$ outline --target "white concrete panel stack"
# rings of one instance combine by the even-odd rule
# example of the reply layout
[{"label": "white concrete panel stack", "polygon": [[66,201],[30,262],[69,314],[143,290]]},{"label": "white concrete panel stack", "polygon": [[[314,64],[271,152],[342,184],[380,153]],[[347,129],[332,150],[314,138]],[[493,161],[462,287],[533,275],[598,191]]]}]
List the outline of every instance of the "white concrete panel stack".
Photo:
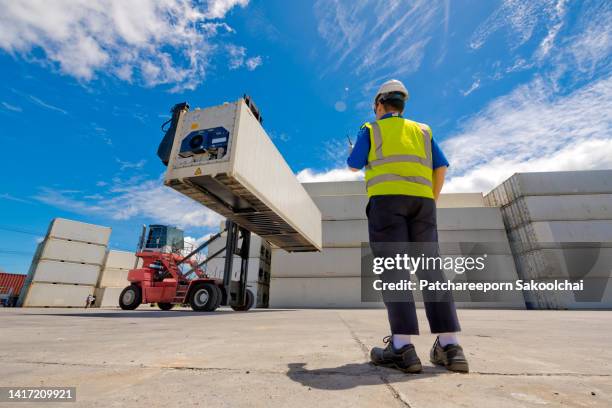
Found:
[{"label": "white concrete panel stack", "polygon": [[[249,251],[249,255],[247,279],[247,287],[254,293],[256,300],[256,307],[261,308],[268,308],[269,300],[270,273],[271,256],[272,252],[270,244],[265,240],[255,234],[251,234],[251,239]],[[207,264],[207,274],[212,277],[222,279],[225,267],[225,252],[211,260]],[[220,238],[212,242],[209,246],[208,253],[212,254],[223,248],[226,243],[226,236],[224,233]],[[239,256],[234,256],[233,267],[233,274],[239,274],[241,260]]]},{"label": "white concrete panel stack", "polygon": [[[361,244],[368,241],[368,231],[365,210],[368,200],[363,181],[347,182],[305,183],[304,187],[321,211],[323,222],[323,248],[321,252],[291,254],[277,248],[273,248],[270,299],[270,307],[361,307],[365,308],[382,307],[382,303],[361,303],[360,278]],[[491,280],[517,280],[516,271],[499,209],[486,207],[481,193],[443,194],[438,203],[438,225],[440,242],[496,242],[507,248],[506,255],[489,256],[487,272],[492,273]],[[521,293],[509,293],[500,297],[479,302],[458,302],[459,307],[501,307],[524,308],[524,301]]]},{"label": "white concrete panel stack", "polygon": [[[103,268],[95,291],[96,297],[96,306],[103,307],[119,307],[118,299],[121,291],[131,283],[126,279],[130,269],[133,269],[136,265],[137,258],[134,252],[113,250],[108,250]],[[138,260],[140,265],[142,260]]]},{"label": "white concrete panel stack", "polygon": [[529,307],[543,309],[584,308],[612,308],[612,281],[610,277],[612,261],[612,170],[592,171],[543,172],[537,173],[517,173],[487,194],[485,200],[488,204],[500,207],[513,251],[519,275],[522,279],[543,282],[568,279],[573,280],[584,279],[585,286],[583,291],[536,291],[524,292]]},{"label": "white concrete panel stack", "polygon": [[45,239],[39,245],[33,260],[19,301],[22,306],[29,307],[80,307],[85,306],[87,296],[93,293],[99,278],[100,271],[105,259],[106,249],[111,232],[111,228],[64,219],[56,218],[51,223]]}]

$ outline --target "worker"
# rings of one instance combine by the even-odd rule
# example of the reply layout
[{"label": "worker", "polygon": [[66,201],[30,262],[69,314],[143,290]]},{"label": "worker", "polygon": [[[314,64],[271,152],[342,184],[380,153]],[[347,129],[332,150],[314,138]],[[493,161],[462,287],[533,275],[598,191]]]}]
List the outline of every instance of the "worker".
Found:
[{"label": "worker", "polygon": [[[385,250],[385,243],[406,243],[406,248],[415,243],[434,243],[429,245],[435,256],[439,256],[436,217],[436,205],[449,163],[433,137],[430,126],[407,119],[402,116],[409,93],[403,83],[397,80],[390,80],[381,85],[375,96],[373,107],[376,120],[361,127],[355,144],[347,160],[350,170],[357,171],[365,167],[365,181],[369,199],[366,210],[370,244],[374,256],[381,256]],[[383,293],[392,335],[384,337],[385,348],[374,347],[369,355],[373,364],[394,367],[408,373],[416,373],[422,370],[421,362],[412,343],[411,336],[419,334],[415,305],[411,293],[401,300],[391,299]],[[424,290],[425,309],[431,332],[437,335],[430,353],[430,362],[456,372],[468,372],[468,364],[457,338],[460,327],[452,295],[445,293],[442,299]],[[425,272],[426,280],[443,280],[442,270],[416,271],[420,280]]]}]

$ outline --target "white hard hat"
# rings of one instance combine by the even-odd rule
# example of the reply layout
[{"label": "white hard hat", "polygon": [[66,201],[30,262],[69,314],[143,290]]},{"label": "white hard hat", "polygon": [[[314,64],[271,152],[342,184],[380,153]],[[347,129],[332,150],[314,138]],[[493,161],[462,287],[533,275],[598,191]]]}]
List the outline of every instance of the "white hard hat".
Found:
[{"label": "white hard hat", "polygon": [[378,90],[374,99],[374,104],[381,95],[391,93],[396,93],[395,92],[403,94],[405,96],[404,101],[407,101],[409,97],[409,92],[401,81],[395,79],[391,79],[391,80],[384,82]]}]

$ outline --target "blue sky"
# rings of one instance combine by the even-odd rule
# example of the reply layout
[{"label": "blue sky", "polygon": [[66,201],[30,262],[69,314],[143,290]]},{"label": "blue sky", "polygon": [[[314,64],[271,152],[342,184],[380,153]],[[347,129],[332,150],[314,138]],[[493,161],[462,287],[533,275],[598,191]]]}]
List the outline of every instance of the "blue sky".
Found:
[{"label": "blue sky", "polygon": [[195,241],[216,229],[220,219],[208,210],[162,186],[163,167],[154,154],[162,134],[160,128],[173,104],[187,100],[191,106],[207,107],[250,94],[262,111],[266,129],[301,181],[349,180],[359,176],[345,170],[346,134],[355,135],[361,123],[371,119],[371,101],[378,84],[390,78],[402,79],[412,94],[405,115],[430,125],[452,165],[445,191],[486,191],[517,171],[612,168],[611,4],[604,1],[575,2],[534,0],[492,1],[335,1],[213,0],[206,2],[168,0],[152,2],[98,0],[41,2],[1,0],[0,31],[0,111],[2,152],[0,202],[0,270],[26,273],[35,246],[55,216],[112,226],[111,248],[133,249],[142,223],[165,223],[182,226]]}]

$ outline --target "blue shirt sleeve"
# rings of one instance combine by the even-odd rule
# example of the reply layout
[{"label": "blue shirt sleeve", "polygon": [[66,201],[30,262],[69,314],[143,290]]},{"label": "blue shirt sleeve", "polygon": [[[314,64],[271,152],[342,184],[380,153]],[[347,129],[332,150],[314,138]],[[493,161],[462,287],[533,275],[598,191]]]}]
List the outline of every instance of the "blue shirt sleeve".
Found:
[{"label": "blue shirt sleeve", "polygon": [[447,159],[435,139],[436,138],[432,138],[432,163],[434,169],[441,167],[449,167],[449,163]]},{"label": "blue shirt sleeve", "polygon": [[347,165],[352,168],[359,169],[363,168],[367,163],[370,147],[370,142],[369,129],[366,127],[362,127],[359,132],[357,136],[357,140],[354,146],[352,151],[347,160]]}]

